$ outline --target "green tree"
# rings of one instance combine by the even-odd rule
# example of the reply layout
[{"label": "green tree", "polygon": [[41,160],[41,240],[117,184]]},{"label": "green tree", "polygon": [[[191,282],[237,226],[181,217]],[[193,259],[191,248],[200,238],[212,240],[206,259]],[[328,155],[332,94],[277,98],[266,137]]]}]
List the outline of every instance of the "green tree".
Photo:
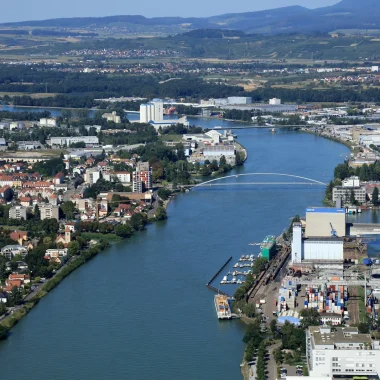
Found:
[{"label": "green tree", "polygon": [[355,194],[353,189],[351,189],[350,196],[350,204],[353,205],[356,203]]},{"label": "green tree", "polygon": [[74,218],[75,208],[75,204],[71,201],[65,201],[61,206],[61,208],[65,218],[69,220]]},{"label": "green tree", "polygon": [[8,306],[12,307],[18,305],[20,305],[22,302],[22,294],[20,289],[15,286],[16,287],[13,287],[8,297]]},{"label": "green tree", "polygon": [[310,326],[319,326],[320,324],[320,316],[318,312],[314,309],[303,309],[301,312],[301,316],[304,318],[301,320],[301,324],[302,328],[306,329]]},{"label": "green tree", "polygon": [[252,318],[255,316],[255,307],[253,303],[248,303],[244,308],[244,313],[247,317]]},{"label": "green tree", "polygon": [[9,330],[7,328],[2,325],[0,325],[0,340],[3,340],[7,338],[9,333]]},{"label": "green tree", "polygon": [[260,257],[255,260],[253,268],[253,272],[254,274],[258,274],[262,272],[266,267],[268,261],[266,258]]},{"label": "green tree", "polygon": [[80,244],[75,239],[68,244],[68,252],[70,256],[78,255],[80,252]]},{"label": "green tree", "polygon": [[272,334],[275,335],[277,332],[277,323],[276,319],[272,319],[274,320],[271,320],[270,325],[270,329]]},{"label": "green tree", "polygon": [[368,334],[369,332],[369,324],[364,322],[362,322],[358,324],[358,329],[359,333],[364,334]]},{"label": "green tree", "polygon": [[34,208],[34,219],[36,220],[40,220],[40,213],[39,206],[36,204]]},{"label": "green tree", "polygon": [[379,191],[377,187],[375,187],[372,193],[372,201],[373,205],[377,206],[379,202]]},{"label": "green tree", "polygon": [[72,117],[72,111],[70,110],[63,110],[62,113],[62,117],[67,121],[69,121]]},{"label": "green tree", "polygon": [[158,221],[162,220],[166,220],[167,218],[167,213],[165,209],[163,207],[159,206],[156,211],[155,214],[155,219]]},{"label": "green tree", "polygon": [[134,232],[133,228],[128,224],[120,224],[116,226],[114,231],[116,235],[121,237],[126,238],[130,237]]}]

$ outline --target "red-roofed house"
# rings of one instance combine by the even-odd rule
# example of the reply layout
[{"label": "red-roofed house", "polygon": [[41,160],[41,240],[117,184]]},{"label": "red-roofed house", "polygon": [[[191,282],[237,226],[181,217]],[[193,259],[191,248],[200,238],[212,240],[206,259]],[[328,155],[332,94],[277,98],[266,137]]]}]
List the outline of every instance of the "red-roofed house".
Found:
[{"label": "red-roofed house", "polygon": [[64,182],[64,178],[65,178],[63,173],[61,172],[59,173],[57,173],[53,180],[53,183],[56,185],[63,184]]},{"label": "red-roofed house", "polygon": [[29,207],[31,204],[31,198],[29,197],[19,197],[18,199],[21,205],[25,207]]},{"label": "red-roofed house", "polygon": [[18,242],[19,245],[23,245],[23,242],[27,240],[28,238],[28,232],[26,231],[21,231],[17,230],[10,233],[10,238],[15,241]]}]

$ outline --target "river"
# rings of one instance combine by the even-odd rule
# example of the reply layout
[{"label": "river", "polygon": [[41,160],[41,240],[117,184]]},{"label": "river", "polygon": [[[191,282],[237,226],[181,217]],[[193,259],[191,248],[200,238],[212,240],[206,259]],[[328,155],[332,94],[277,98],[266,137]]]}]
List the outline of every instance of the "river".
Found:
[{"label": "river", "polygon": [[[30,378],[42,380],[91,379],[129,379],[138,380],[155,379],[208,380],[241,379],[239,364],[245,348],[242,342],[245,326],[239,321],[219,322],[216,317],[212,292],[204,286],[229,256],[235,257],[230,266],[243,254],[257,253],[257,247],[247,246],[251,242],[259,242],[268,234],[280,235],[294,214],[305,215],[305,207],[320,205],[326,189],[322,186],[282,185],[243,185],[237,186],[201,188],[178,196],[168,206],[168,221],[153,224],[129,240],[113,246],[73,273],[37,305],[13,330],[9,339],[0,343],[0,357],[2,378]],[[284,130],[272,134],[266,129],[237,131],[238,139],[248,150],[248,160],[243,167],[236,169],[235,173],[269,172],[299,175],[325,182],[330,181],[335,165],[343,160],[348,151],[346,147],[335,142],[306,133]],[[282,181],[287,179],[270,176],[234,178],[224,181]],[[237,125],[218,120],[196,119],[195,124],[207,127],[215,125]]]}]

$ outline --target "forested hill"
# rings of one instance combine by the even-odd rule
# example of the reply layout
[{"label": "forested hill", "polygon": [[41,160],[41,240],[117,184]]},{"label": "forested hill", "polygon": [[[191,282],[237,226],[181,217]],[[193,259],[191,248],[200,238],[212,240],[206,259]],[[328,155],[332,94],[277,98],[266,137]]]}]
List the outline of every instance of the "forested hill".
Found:
[{"label": "forested hill", "polygon": [[60,28],[95,28],[120,26],[149,26],[151,30],[162,31],[166,28],[173,27],[184,30],[204,28],[209,29],[220,28],[222,24],[225,29],[236,29],[251,33],[281,33],[304,32],[324,32],[339,29],[380,29],[380,8],[377,0],[343,0],[335,5],[311,10],[300,6],[292,6],[263,11],[239,13],[233,13],[204,18],[159,17],[149,18],[142,16],[126,15],[102,17],[64,18],[38,21],[30,21],[1,24],[5,26],[18,27],[22,26]]}]

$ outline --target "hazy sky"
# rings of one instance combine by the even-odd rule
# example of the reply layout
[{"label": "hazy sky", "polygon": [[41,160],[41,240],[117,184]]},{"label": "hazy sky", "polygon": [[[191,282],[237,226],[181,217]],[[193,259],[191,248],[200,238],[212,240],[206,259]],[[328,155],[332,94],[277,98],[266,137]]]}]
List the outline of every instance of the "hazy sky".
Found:
[{"label": "hazy sky", "polygon": [[50,18],[98,16],[119,15],[126,14],[143,15],[147,17],[162,16],[181,16],[185,17],[194,16],[198,17],[215,15],[219,15],[224,13],[243,12],[267,9],[290,5],[301,5],[311,8],[330,5],[338,2],[338,0],[268,0],[264,1],[254,0],[242,0],[238,1],[224,0],[212,0],[214,1],[196,0],[185,1],[177,0],[146,0],[140,1],[122,0],[34,0],[18,0],[2,5],[0,13],[0,22],[5,22],[46,19]]}]

